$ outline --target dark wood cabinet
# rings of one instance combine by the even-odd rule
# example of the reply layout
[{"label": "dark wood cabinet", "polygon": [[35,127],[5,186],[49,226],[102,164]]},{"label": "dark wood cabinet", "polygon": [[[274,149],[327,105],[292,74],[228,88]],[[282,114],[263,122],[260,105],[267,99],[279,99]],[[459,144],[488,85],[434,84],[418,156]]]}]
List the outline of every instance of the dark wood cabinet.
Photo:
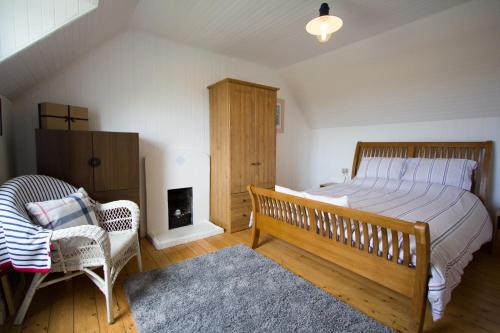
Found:
[{"label": "dark wood cabinet", "polygon": [[125,133],[86,131],[72,131],[37,129],[36,134],[37,160],[37,173],[51,176],[65,181],[77,187],[84,187],[92,197],[101,202],[125,199],[139,203],[139,145],[137,133]]}]

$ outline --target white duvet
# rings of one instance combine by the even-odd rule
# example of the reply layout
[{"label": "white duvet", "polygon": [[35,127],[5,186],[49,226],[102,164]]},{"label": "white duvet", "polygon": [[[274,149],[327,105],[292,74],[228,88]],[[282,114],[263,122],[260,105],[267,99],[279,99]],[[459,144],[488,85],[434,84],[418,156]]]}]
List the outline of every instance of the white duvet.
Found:
[{"label": "white duvet", "polygon": [[[480,248],[482,244],[490,241],[492,233],[492,224],[486,209],[478,197],[467,191],[456,187],[437,184],[412,182],[398,180],[378,179],[365,178],[314,190],[306,191],[312,194],[336,197],[347,195],[352,208],[371,212],[412,222],[419,221],[429,223],[431,243],[431,275],[428,298],[432,308],[432,316],[435,321],[442,317],[446,304],[451,300],[451,292],[459,283],[465,267],[472,258],[472,254]],[[388,250],[392,255],[392,247]]]}]

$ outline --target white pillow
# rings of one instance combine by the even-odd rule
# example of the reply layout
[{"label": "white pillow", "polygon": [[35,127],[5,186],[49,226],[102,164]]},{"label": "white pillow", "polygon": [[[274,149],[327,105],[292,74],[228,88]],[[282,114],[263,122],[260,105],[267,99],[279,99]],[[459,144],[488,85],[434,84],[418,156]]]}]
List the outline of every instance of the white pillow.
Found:
[{"label": "white pillow", "polygon": [[314,195],[307,193],[304,192],[305,198],[308,199],[317,201],[329,204],[345,207],[349,208],[350,206],[349,201],[347,196],[337,197],[333,197],[317,195]]},{"label": "white pillow", "polygon": [[288,188],[276,185],[275,186],[275,191],[278,192],[282,193],[299,197],[304,198],[304,192],[295,191]]},{"label": "white pillow", "polygon": [[363,157],[357,171],[356,176],[358,178],[373,178],[394,179],[398,180],[402,178],[401,177],[405,164],[405,158],[374,157]]},{"label": "white pillow", "polygon": [[329,204],[346,207],[350,207],[349,202],[347,196],[337,197],[333,197],[317,195],[310,194],[306,192],[300,192],[276,185],[274,191],[287,194],[299,197],[317,201]]},{"label": "white pillow", "polygon": [[93,205],[91,200],[86,192],[82,187],[77,192],[69,195],[69,196],[62,199],[39,202],[27,203],[25,206],[28,212],[37,224],[45,228],[55,230],[84,225],[93,225],[100,226],[93,209]]},{"label": "white pillow", "polygon": [[405,171],[402,178],[402,179],[407,181],[420,182],[435,183],[454,186],[470,191],[472,184],[472,174],[477,165],[476,161],[464,159],[445,159],[439,158],[435,159],[423,158],[411,158],[407,160]]}]

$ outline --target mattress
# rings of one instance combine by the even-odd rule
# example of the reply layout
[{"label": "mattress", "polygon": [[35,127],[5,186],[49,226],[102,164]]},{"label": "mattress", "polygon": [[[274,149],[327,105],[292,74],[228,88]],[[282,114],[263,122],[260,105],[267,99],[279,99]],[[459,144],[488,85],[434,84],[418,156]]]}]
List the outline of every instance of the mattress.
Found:
[{"label": "mattress", "polygon": [[[433,319],[437,320],[442,317],[446,304],[450,301],[452,291],[460,282],[465,267],[472,259],[472,254],[476,251],[485,243],[491,240],[492,232],[492,223],[485,207],[476,195],[460,188],[438,184],[413,182],[399,180],[377,179],[358,179],[345,183],[307,191],[312,194],[337,197],[347,195],[352,208],[370,212],[411,222],[419,221],[428,223],[430,231],[431,245],[431,274],[428,297],[432,310]],[[389,248],[388,254],[392,255],[392,248]],[[409,248],[414,252],[414,245]],[[412,262],[416,261],[413,255]],[[361,239],[361,245],[365,240]]]}]

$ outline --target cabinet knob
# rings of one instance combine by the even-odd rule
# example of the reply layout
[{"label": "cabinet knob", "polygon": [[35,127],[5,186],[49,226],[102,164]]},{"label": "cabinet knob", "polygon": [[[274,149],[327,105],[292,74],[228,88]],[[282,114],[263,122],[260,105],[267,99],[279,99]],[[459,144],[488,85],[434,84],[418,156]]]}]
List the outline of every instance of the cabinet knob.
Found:
[{"label": "cabinet knob", "polygon": [[247,217],[247,214],[242,214],[243,217]]},{"label": "cabinet knob", "polygon": [[88,162],[90,166],[95,167],[97,167],[101,165],[101,160],[98,158],[93,157],[91,158],[90,158]]}]

